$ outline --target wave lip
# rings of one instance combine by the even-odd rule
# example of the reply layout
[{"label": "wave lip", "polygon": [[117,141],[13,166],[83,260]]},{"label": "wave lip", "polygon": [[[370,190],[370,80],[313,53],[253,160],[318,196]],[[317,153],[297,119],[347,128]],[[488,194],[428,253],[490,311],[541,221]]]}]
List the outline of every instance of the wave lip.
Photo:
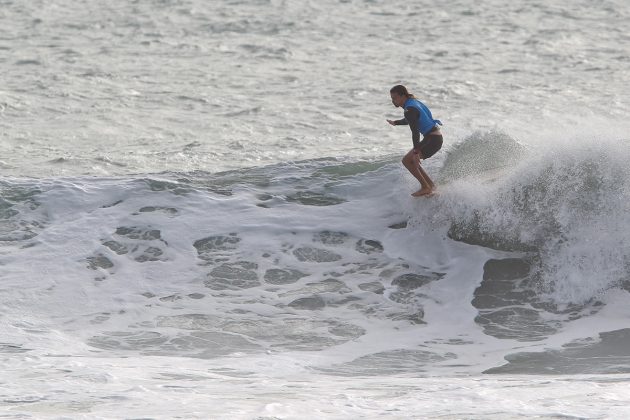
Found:
[{"label": "wave lip", "polygon": [[[588,301],[604,290],[617,286],[628,279],[630,274],[630,171],[627,165],[630,154],[622,141],[600,141],[597,145],[587,142],[574,141],[568,149],[558,145],[549,145],[544,156],[521,148],[522,154],[517,164],[512,164],[512,157],[497,161],[496,165],[478,164],[473,171],[463,174],[454,172],[452,166],[465,157],[459,155],[461,149],[455,149],[455,158],[445,160],[446,180],[438,211],[445,214],[441,219],[449,226],[448,235],[455,240],[505,251],[532,253],[535,275],[539,277],[545,291],[559,301],[578,303]],[[471,139],[485,149],[487,138]],[[503,148],[511,149],[512,145],[508,142]],[[476,150],[474,143],[467,149]]]}]

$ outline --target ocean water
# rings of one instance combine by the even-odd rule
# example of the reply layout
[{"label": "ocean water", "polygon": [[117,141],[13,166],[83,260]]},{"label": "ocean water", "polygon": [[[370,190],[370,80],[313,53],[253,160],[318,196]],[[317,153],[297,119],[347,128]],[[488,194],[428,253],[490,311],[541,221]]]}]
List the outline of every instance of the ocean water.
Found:
[{"label": "ocean water", "polygon": [[[285,1],[281,0],[11,1],[0,1],[0,269],[0,417],[22,419],[373,419],[624,419],[630,416],[630,129],[629,121],[630,7],[625,1],[476,2],[464,0],[392,2],[359,0]],[[389,87],[405,83],[444,123],[445,147],[424,165],[439,187],[431,198],[411,198],[418,186],[399,161],[412,144],[407,127],[390,127],[385,120],[402,114],[390,104]]]}]

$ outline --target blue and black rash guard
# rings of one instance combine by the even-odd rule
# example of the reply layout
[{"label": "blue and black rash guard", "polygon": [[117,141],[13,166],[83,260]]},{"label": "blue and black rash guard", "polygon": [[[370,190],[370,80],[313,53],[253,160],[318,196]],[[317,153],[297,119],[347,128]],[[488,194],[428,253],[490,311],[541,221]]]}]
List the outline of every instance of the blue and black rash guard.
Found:
[{"label": "blue and black rash guard", "polygon": [[428,107],[418,100],[410,97],[403,105],[405,118],[400,120],[395,121],[395,125],[409,125],[412,132],[413,149],[418,149],[420,142],[420,132],[425,136],[431,132],[436,125],[442,125],[442,123],[438,120],[433,119],[431,112]]}]

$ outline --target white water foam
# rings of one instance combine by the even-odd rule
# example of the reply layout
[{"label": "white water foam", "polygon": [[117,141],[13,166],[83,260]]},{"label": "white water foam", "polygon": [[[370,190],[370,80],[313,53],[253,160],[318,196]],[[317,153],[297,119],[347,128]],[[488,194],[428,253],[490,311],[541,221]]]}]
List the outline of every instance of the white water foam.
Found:
[{"label": "white water foam", "polygon": [[[417,392],[444,392],[451,400],[472,398],[459,414],[474,412],[476,383],[500,385],[504,379],[473,379],[484,371],[499,368],[510,354],[587,346],[598,342],[598,333],[626,328],[628,294],[620,284],[614,294],[609,271],[587,281],[605,285],[609,293],[599,293],[600,287],[583,286],[579,295],[594,291],[585,304],[566,312],[565,289],[556,286],[548,297],[540,283],[530,285],[520,302],[496,308],[485,304],[479,290],[489,280],[488,261],[530,257],[536,250],[494,249],[452,240],[452,223],[462,221],[462,209],[484,210],[482,195],[467,193],[478,182],[472,177],[457,178],[441,186],[439,195],[422,201],[410,198],[413,185],[398,163],[387,160],[379,163],[323,160],[225,174],[164,174],[161,178],[107,179],[8,180],[2,185],[11,240],[5,243],[0,259],[3,270],[3,351],[7,370],[14,362],[57,385],[26,392],[33,385],[31,377],[12,373],[17,387],[2,392],[8,410],[18,413],[93,413],[107,417],[112,414],[108,394],[131,413],[157,413],[146,407],[147,393],[161,389],[218,395],[238,384],[256,395],[254,405],[229,399],[222,404],[237,419],[262,415],[295,416],[294,391],[322,393],[327,384],[357,377],[360,384],[340,397],[324,393],[321,397],[333,407],[311,402],[314,417],[381,414],[409,403],[408,397],[394,399],[370,377],[403,389],[409,398]],[[548,409],[541,400],[534,410],[503,408],[475,411],[484,416],[573,413],[602,413],[612,406],[598,409],[585,405],[575,412],[553,403]],[[537,187],[521,174],[536,170],[528,165],[512,167],[503,177],[485,179],[484,187],[495,191]],[[549,253],[538,234],[528,245],[537,246],[543,270],[567,255]],[[514,199],[501,202],[500,212],[519,218],[520,225],[536,222],[537,214],[513,212]],[[573,184],[575,177],[549,176],[548,165],[539,166],[550,183],[546,188],[556,191]],[[403,415],[444,415],[447,411],[418,402]],[[87,398],[77,395],[82,369],[99,390]],[[117,378],[145,377],[145,371],[154,372],[152,381],[123,390]],[[626,361],[618,356],[599,371],[626,372]],[[501,311],[530,305],[537,311],[514,313],[513,320],[501,318]],[[340,401],[366,398],[368,406],[340,407]],[[405,388],[417,376],[432,378],[426,386]],[[574,240],[571,256],[582,250],[581,229]],[[71,383],[63,399],[55,395],[65,381]],[[28,234],[16,241],[14,232],[26,228]],[[483,231],[483,224],[473,226],[472,237]],[[204,404],[201,412],[222,413]],[[463,382],[464,395],[451,387]],[[161,405],[162,416],[175,413]],[[263,384],[276,388],[270,397]],[[557,378],[557,386],[573,379]],[[560,167],[574,167],[569,158]],[[427,170],[437,171],[438,159]],[[528,363],[516,369],[530,370]]]}]

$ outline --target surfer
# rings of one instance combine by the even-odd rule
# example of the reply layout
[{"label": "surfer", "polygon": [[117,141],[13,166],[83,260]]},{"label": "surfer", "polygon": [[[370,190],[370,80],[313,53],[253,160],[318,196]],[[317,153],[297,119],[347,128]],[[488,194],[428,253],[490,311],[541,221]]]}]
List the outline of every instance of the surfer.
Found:
[{"label": "surfer", "polygon": [[[397,85],[390,89],[390,94],[393,105],[404,109],[404,118],[400,120],[386,120],[391,125],[409,125],[412,133],[413,148],[403,157],[402,162],[405,167],[421,184],[421,189],[411,195],[416,197],[432,194],[436,188],[434,183],[421,166],[419,161],[432,156],[442,148],[443,138],[439,126],[443,124],[438,120],[433,119],[431,112],[428,107],[421,102],[402,85]],[[420,142],[420,133],[424,137]]]}]

